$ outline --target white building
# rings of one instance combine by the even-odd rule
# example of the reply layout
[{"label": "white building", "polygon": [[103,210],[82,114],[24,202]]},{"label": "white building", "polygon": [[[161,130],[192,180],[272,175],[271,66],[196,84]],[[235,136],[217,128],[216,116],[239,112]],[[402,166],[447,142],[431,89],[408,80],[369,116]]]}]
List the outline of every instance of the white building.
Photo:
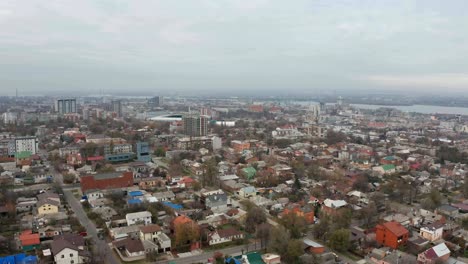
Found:
[{"label": "white building", "polygon": [[217,150],[222,148],[222,141],[220,137],[214,136],[212,139],[212,147],[213,151]]},{"label": "white building", "polygon": [[89,260],[89,252],[85,250],[85,245],[84,238],[78,235],[68,234],[55,238],[51,245],[51,250],[54,256],[55,263],[62,264],[68,264],[72,263],[76,264],[85,263]]},{"label": "white building", "polygon": [[38,139],[35,137],[20,137],[15,139],[15,149],[16,153],[21,153],[19,152],[27,151],[31,152],[32,155],[37,154],[38,150]]},{"label": "white building", "polygon": [[148,211],[144,211],[142,212],[130,213],[126,215],[126,219],[127,223],[128,226],[135,225],[141,223],[145,225],[151,224],[152,223],[151,216],[152,218],[152,214]]},{"label": "white building", "polygon": [[89,190],[85,192],[85,194],[87,197],[88,201],[94,200],[102,198],[104,198],[104,193],[102,191],[98,190]]},{"label": "white building", "polygon": [[234,241],[232,240],[243,239],[245,235],[241,232],[233,228],[228,228],[230,229],[222,229],[213,231],[208,234],[208,239],[209,245],[214,245]]},{"label": "white building", "polygon": [[420,236],[432,242],[442,238],[443,234],[443,227],[444,225],[437,222],[434,223],[424,227],[420,228]]},{"label": "white building", "polygon": [[153,198],[154,196],[156,200],[154,201],[159,202],[171,201],[175,199],[175,194],[171,191],[166,191],[164,192],[159,192],[153,193]]},{"label": "white building", "polygon": [[13,112],[6,112],[2,114],[2,117],[4,124],[12,124],[16,122],[18,117],[17,113]]},{"label": "white building", "polygon": [[73,263],[77,264],[81,263],[85,263],[86,258],[85,257],[80,255],[78,250],[70,248],[63,248],[61,251],[56,254],[54,254],[54,257],[55,263],[60,264],[68,264]]}]

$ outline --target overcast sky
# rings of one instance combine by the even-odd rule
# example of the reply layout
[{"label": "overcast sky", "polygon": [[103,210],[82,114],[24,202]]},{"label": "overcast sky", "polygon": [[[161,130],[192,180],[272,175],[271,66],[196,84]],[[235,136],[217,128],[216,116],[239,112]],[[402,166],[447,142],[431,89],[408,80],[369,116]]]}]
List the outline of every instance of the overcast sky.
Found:
[{"label": "overcast sky", "polygon": [[429,91],[451,92],[468,95],[468,5],[466,0],[290,0],[168,0],[164,1],[148,0],[0,0],[0,95],[12,95],[17,87],[21,94],[64,93],[82,94],[113,93],[153,95],[187,91],[195,93],[213,90],[241,93],[245,91],[328,92],[333,90],[416,91],[423,93]]}]

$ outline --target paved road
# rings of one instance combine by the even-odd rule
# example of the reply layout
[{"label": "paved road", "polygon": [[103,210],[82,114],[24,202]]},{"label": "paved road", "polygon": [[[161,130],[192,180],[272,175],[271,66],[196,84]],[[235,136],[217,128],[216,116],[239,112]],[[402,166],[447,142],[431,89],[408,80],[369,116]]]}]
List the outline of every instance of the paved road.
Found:
[{"label": "paved road", "polygon": [[121,263],[120,261],[114,254],[105,240],[100,240],[98,237],[98,233],[96,227],[92,221],[88,218],[79,201],[74,197],[73,193],[69,190],[64,190],[64,195],[73,212],[74,212],[80,223],[85,227],[87,232],[92,238],[96,247],[96,249],[99,253],[99,256],[104,258],[105,263],[112,264],[116,264]]},{"label": "paved road", "polygon": [[103,240],[99,240],[98,233],[96,227],[92,221],[88,218],[81,204],[74,196],[70,189],[65,186],[63,182],[63,176],[59,173],[52,169],[51,172],[54,178],[54,181],[58,183],[62,189],[64,193],[64,197],[81,224],[86,229],[87,233],[91,236],[97,251],[102,259],[100,261],[104,260],[105,263],[110,264],[117,264],[121,263],[121,262],[114,253],[107,243]]},{"label": "paved road", "polygon": [[215,252],[221,252],[225,255],[235,256],[240,255],[244,252],[251,251],[260,250],[260,243],[258,242],[256,246],[255,244],[236,246],[218,250],[205,252],[199,255],[193,256],[192,257],[178,258],[171,260],[162,261],[154,262],[156,264],[166,264],[171,263],[182,264],[203,263],[207,263],[207,260],[212,257]]}]

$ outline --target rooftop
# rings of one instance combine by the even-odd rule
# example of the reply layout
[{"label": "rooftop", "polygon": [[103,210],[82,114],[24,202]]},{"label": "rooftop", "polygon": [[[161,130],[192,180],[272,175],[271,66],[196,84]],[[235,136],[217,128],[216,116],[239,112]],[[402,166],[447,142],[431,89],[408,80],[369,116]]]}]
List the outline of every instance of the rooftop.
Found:
[{"label": "rooftop", "polygon": [[108,173],[102,173],[94,175],[93,175],[96,180],[103,180],[108,179],[117,178],[122,176],[122,172],[112,172]]},{"label": "rooftop", "polygon": [[392,222],[387,222],[383,224],[384,227],[391,232],[397,236],[401,236],[409,232],[408,231],[408,230],[399,223],[395,221],[390,221]]},{"label": "rooftop", "polygon": [[162,230],[160,226],[156,224],[152,224],[150,225],[142,226],[140,227],[140,231],[143,233],[151,233],[158,232]]}]

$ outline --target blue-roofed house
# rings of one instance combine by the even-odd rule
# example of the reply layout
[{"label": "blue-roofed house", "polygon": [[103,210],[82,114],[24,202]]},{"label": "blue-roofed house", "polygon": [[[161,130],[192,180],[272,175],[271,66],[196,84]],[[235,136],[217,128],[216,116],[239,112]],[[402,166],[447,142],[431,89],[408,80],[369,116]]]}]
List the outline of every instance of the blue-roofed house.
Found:
[{"label": "blue-roofed house", "polygon": [[179,204],[175,204],[171,202],[163,202],[164,205],[169,207],[175,210],[182,210],[183,208],[183,206]]},{"label": "blue-roofed house", "polygon": [[139,191],[130,191],[128,194],[128,196],[132,198],[132,199],[140,197],[143,197],[144,193],[143,195],[143,192],[138,190]]}]

